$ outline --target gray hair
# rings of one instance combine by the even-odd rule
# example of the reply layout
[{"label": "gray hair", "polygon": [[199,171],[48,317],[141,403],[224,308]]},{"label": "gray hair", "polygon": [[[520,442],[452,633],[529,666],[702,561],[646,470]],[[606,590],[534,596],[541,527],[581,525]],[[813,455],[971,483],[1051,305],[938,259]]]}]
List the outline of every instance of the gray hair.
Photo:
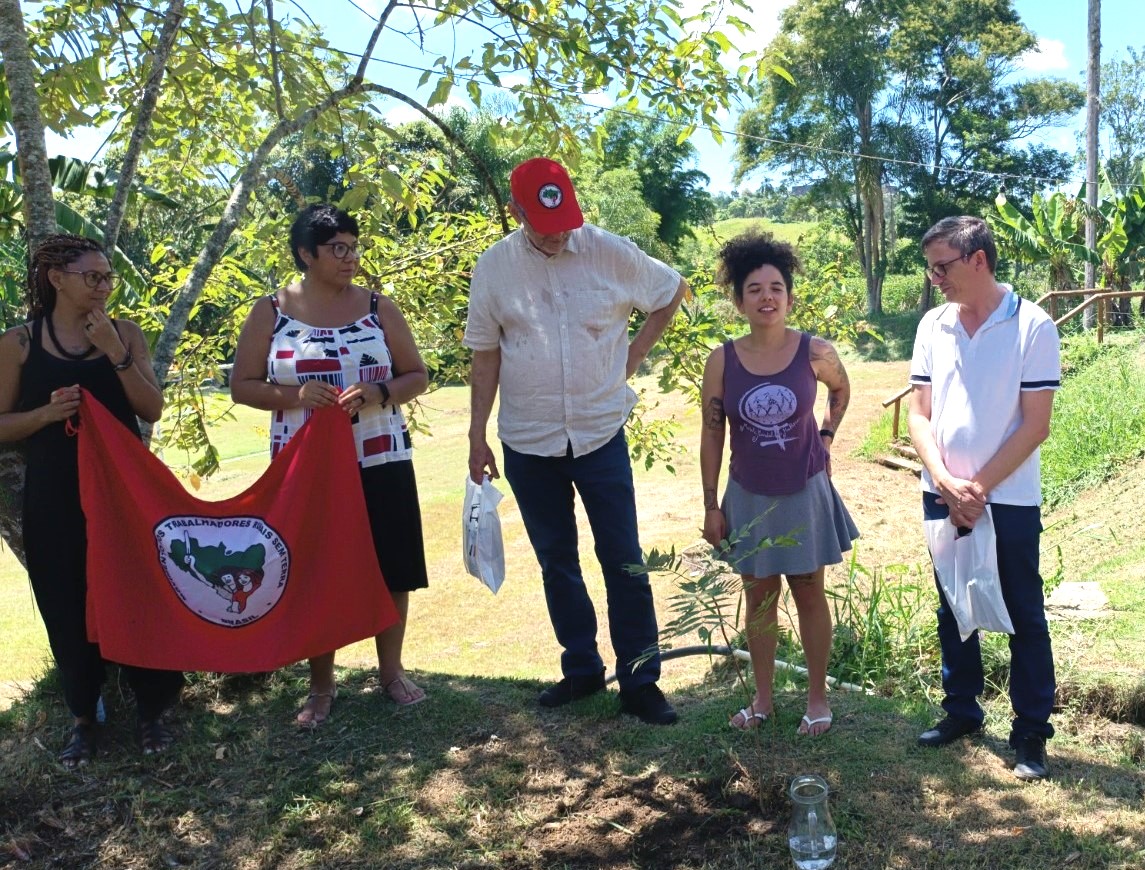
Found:
[{"label": "gray hair", "polygon": [[964,215],[944,218],[931,227],[922,238],[921,247],[924,252],[928,246],[935,242],[944,243],[959,251],[963,257],[968,257],[980,249],[985,255],[988,267],[991,273],[995,272],[997,264],[997,249],[988,225],[982,218]]}]

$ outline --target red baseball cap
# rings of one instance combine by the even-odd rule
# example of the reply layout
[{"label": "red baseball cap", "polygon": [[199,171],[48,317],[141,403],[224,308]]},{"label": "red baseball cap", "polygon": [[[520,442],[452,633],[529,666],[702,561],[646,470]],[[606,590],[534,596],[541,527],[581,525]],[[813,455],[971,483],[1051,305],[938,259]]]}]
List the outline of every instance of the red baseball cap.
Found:
[{"label": "red baseball cap", "polygon": [[546,235],[560,233],[581,227],[585,222],[571,181],[564,167],[549,158],[536,157],[519,164],[512,172],[510,178],[510,190],[512,198],[522,210],[528,222],[539,234]]}]

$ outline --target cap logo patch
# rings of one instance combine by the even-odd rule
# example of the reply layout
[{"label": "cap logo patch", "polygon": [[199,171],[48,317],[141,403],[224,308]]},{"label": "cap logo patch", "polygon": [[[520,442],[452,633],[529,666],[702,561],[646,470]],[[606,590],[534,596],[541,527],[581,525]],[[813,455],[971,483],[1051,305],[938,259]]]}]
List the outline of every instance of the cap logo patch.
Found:
[{"label": "cap logo patch", "polygon": [[555,209],[559,207],[563,201],[563,193],[561,189],[557,184],[551,183],[547,183],[541,187],[538,193],[538,200],[542,206],[548,209]]}]

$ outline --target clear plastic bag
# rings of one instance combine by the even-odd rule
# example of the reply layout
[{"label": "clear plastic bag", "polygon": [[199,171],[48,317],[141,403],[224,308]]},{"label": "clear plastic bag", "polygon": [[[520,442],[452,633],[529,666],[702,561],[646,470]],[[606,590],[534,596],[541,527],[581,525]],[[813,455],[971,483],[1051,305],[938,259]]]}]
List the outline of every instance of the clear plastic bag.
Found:
[{"label": "clear plastic bag", "polygon": [[500,523],[497,508],[503,496],[485,475],[481,485],[474,483],[467,475],[462,517],[463,531],[463,558],[467,572],[481,581],[496,594],[505,578],[505,562]]},{"label": "clear plastic bag", "polygon": [[1001,592],[997,561],[996,539],[990,506],[986,505],[982,515],[969,533],[961,535],[949,519],[924,520],[925,533],[938,580],[957,622],[963,642],[977,629],[1014,634],[1014,628]]}]

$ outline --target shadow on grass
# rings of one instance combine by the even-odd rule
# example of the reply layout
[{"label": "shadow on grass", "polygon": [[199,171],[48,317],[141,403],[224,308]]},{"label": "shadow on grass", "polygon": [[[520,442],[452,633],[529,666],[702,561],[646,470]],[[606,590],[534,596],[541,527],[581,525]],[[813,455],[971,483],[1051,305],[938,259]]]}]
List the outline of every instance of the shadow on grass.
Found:
[{"label": "shadow on grass", "polygon": [[540,683],[421,672],[415,676],[430,694],[424,704],[398,709],[366,670],[342,670],[332,721],[315,731],[299,731],[292,720],[305,690],[304,668],[295,666],[271,676],[196,676],[174,719],[182,740],[168,754],[143,758],[133,743],[129,700],[109,686],[110,717],[96,761],[80,773],[64,773],[53,760],[68,720],[56,686],[49,679],[0,718],[0,817],[7,855],[27,856],[21,866],[508,868],[725,868],[786,866],[787,784],[797,773],[818,772],[832,785],[831,807],[840,832],[840,867],[1137,867],[1145,846],[1140,804],[1145,785],[1141,771],[1112,752],[1067,739],[1050,748],[1055,780],[1029,787],[1012,778],[1003,736],[985,736],[939,752],[915,748],[914,737],[933,714],[921,701],[834,693],[835,726],[821,739],[799,738],[795,732],[806,698],[788,683],[777,696],[776,716],[747,735],[726,726],[740,694],[717,667],[705,681],[672,694],[682,720],[670,728],[646,726],[619,713],[614,691],[554,711],[534,704]]}]

